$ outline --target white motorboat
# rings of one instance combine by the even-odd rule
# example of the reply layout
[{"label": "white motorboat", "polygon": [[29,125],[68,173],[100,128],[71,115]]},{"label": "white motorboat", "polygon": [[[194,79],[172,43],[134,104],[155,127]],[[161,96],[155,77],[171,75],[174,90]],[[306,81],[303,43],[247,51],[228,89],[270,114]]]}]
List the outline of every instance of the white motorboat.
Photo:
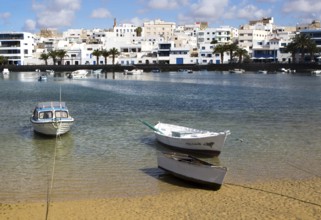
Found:
[{"label": "white motorboat", "polygon": [[30,120],[33,126],[35,132],[47,135],[55,135],[53,136],[61,135],[69,131],[74,121],[74,118],[70,116],[69,112],[66,106],[65,102],[61,102],[55,101],[57,102],[41,102],[37,104],[35,108],[32,116]]},{"label": "white motorboat", "polygon": [[158,167],[172,174],[177,177],[200,184],[218,187],[218,189],[222,185],[227,171],[227,167],[216,166],[205,161],[196,158],[186,154],[175,153],[171,152],[164,152],[159,154],[157,158]]},{"label": "white motorboat", "polygon": [[154,126],[149,125],[147,122],[141,121],[146,125],[154,130],[155,138],[160,142],[164,144],[177,149],[210,155],[214,156],[219,155],[227,137],[230,133],[229,129],[223,132],[214,132],[203,130],[201,130],[175,125],[163,123],[160,122]]},{"label": "white motorboat", "polygon": [[321,74],[321,70],[314,70],[310,72],[313,73],[311,74],[318,76],[320,76]]},{"label": "white motorboat", "polygon": [[139,75],[143,73],[143,69],[138,69],[126,70],[125,68],[124,73],[126,75]]},{"label": "white motorboat", "polygon": [[240,74],[245,72],[245,70],[243,69],[233,69],[228,71],[231,73],[235,73]]},{"label": "white motorboat", "polygon": [[5,75],[9,75],[10,72],[8,68],[4,68],[2,72],[4,76]]},{"label": "white motorboat", "polygon": [[74,71],[69,74],[68,78],[75,79],[80,79],[87,78],[88,70],[84,69],[82,69]]}]

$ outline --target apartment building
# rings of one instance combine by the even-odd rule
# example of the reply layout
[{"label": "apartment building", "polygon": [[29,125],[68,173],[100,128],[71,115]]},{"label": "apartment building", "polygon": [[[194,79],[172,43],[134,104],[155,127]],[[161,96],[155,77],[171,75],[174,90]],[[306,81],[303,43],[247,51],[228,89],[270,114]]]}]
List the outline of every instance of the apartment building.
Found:
[{"label": "apartment building", "polygon": [[8,59],[8,63],[10,64],[17,65],[24,65],[25,63],[24,61],[30,57],[32,57],[34,49],[35,49],[35,37],[33,34],[24,32],[14,32],[10,33],[0,33],[0,56],[6,57]]},{"label": "apartment building", "polygon": [[160,20],[152,20],[154,21],[144,22],[143,26],[144,30],[144,37],[150,38],[151,37],[159,36],[163,38],[165,42],[171,40],[175,30],[176,26],[175,22],[167,22]]}]

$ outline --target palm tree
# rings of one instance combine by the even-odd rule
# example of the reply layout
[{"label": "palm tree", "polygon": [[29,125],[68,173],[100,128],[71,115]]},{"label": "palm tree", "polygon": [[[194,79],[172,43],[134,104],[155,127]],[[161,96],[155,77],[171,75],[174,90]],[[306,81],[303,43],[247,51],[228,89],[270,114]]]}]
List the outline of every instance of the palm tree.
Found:
[{"label": "palm tree", "polygon": [[227,50],[227,48],[225,44],[218,44],[220,45],[216,45],[216,47],[214,49],[213,53],[219,53],[220,55],[221,60],[221,64],[223,64],[224,58],[224,54]]},{"label": "palm tree", "polygon": [[67,52],[68,51],[62,50],[58,50],[57,52],[56,50],[57,57],[58,57],[61,64],[62,64],[62,61],[65,56],[66,56]]},{"label": "palm tree", "polygon": [[239,60],[237,61],[240,63],[242,63],[243,59],[243,57],[249,56],[248,55],[248,51],[242,48],[237,48],[237,49],[234,53],[235,56],[238,56]]},{"label": "palm tree", "polygon": [[49,52],[49,56],[53,59],[53,64],[56,65],[57,58],[58,54],[56,50],[53,50]]},{"label": "palm tree", "polygon": [[109,51],[108,51],[104,49],[104,50],[101,51],[101,55],[104,57],[105,61],[105,65],[107,65],[107,59],[110,54]]},{"label": "palm tree", "polygon": [[0,56],[0,65],[4,65],[8,63],[8,58],[3,56]]},{"label": "palm tree", "polygon": [[317,44],[313,41],[311,40],[307,45],[307,51],[310,55],[310,59],[312,59],[309,61],[313,62],[314,60],[314,54],[319,52],[320,50],[317,46]]},{"label": "palm tree", "polygon": [[96,65],[99,65],[99,58],[101,55],[101,51],[97,49],[93,51],[92,54],[94,56],[96,56],[96,62],[97,60]]},{"label": "palm tree", "polygon": [[290,42],[285,48],[285,52],[290,53],[291,53],[292,61],[293,62],[295,63],[296,62],[295,55],[297,51],[297,48],[295,43],[294,42]]},{"label": "palm tree", "polygon": [[113,48],[109,50],[109,52],[112,57],[112,62],[114,66],[115,63],[115,56],[116,58],[119,54],[120,56],[120,52],[115,48]]},{"label": "palm tree", "polygon": [[300,59],[301,57],[301,62],[304,62],[304,58],[307,46],[311,43],[311,38],[308,36],[304,34],[298,34],[293,38],[293,42],[298,50],[301,54]]},{"label": "palm tree", "polygon": [[140,37],[142,32],[142,28],[141,27],[137,27],[135,30],[137,37]]},{"label": "palm tree", "polygon": [[226,47],[230,54],[230,62],[232,62],[234,55],[234,51],[235,51],[239,48],[237,44],[238,43],[233,43],[229,44],[226,44]]},{"label": "palm tree", "polygon": [[45,62],[45,65],[48,65],[48,60],[50,57],[50,55],[46,53],[43,53],[41,54],[39,59],[42,60],[46,61]]}]

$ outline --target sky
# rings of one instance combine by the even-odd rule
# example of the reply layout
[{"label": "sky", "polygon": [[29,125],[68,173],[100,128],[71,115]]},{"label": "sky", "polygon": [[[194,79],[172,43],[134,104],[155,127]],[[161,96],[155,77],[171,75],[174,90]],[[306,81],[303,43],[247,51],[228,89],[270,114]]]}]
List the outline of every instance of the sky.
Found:
[{"label": "sky", "polygon": [[321,0],[0,0],[0,32],[16,32],[23,31],[37,33],[42,29],[47,28],[54,28],[61,32],[70,29],[108,29],[113,27],[114,19],[116,19],[117,24],[130,23],[138,26],[142,26],[143,22],[158,19],[170,22],[176,22],[177,25],[188,24],[194,24],[195,22],[204,21],[208,22],[210,27],[231,26],[237,28],[241,25],[247,24],[249,20],[261,19],[263,17],[274,17],[274,24],[282,26],[293,26],[304,23],[309,23],[313,20],[321,20]]}]

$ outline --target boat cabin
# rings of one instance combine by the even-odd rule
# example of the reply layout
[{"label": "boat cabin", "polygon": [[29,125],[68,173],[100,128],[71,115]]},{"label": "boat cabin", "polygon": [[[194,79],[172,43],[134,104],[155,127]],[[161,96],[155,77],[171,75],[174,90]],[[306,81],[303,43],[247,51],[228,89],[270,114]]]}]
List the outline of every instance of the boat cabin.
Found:
[{"label": "boat cabin", "polygon": [[69,113],[67,108],[66,107],[64,102],[41,102],[43,103],[38,103],[33,113],[33,118],[36,120],[48,119],[52,119],[59,118],[59,119],[63,118],[67,118],[69,117]]}]

